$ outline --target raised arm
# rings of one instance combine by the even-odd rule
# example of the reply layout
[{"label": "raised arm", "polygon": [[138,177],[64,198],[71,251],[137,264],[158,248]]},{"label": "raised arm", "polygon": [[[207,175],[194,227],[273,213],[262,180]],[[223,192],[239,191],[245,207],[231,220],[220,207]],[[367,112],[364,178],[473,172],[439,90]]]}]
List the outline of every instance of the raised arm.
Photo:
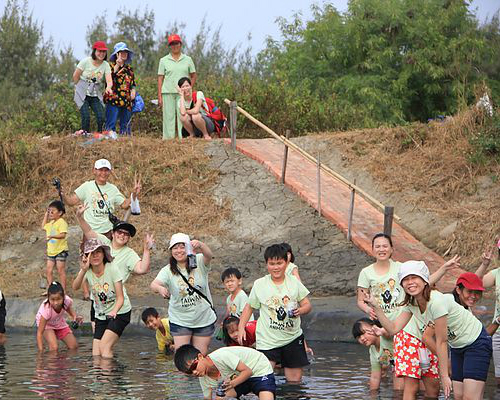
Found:
[{"label": "raised arm", "polygon": [[72,284],[72,288],[76,291],[80,289],[85,278],[85,274],[88,270],[90,266],[90,256],[87,256],[83,255],[80,260],[80,269]]},{"label": "raised arm", "polygon": [[437,283],[446,273],[456,268],[460,267],[460,256],[456,255],[453,257],[438,268],[438,270],[432,274],[429,278],[429,284],[431,287]]},{"label": "raised arm", "polygon": [[366,298],[369,293],[369,289],[360,287],[358,287],[357,290],[357,305],[359,309],[368,315],[372,315],[372,309],[365,301]]},{"label": "raised arm", "polygon": [[150,250],[154,244],[154,239],[152,234],[147,233],[144,239],[143,255],[141,260],[138,261],[135,266],[133,272],[138,275],[146,274],[150,269]]},{"label": "raised arm", "polygon": [[367,295],[365,300],[373,309],[378,319],[389,335],[393,336],[406,326],[410,320],[412,316],[411,312],[406,311],[402,311],[396,319],[392,320],[388,319],[376,300],[371,293]]},{"label": "raised arm", "polygon": [[478,277],[482,278],[484,277],[493,257],[493,255],[497,248],[497,244],[495,242],[495,244],[482,253],[482,260],[481,264],[478,268],[475,273]]},{"label": "raised arm", "polygon": [[43,231],[44,230],[45,230],[44,228],[47,223],[48,217],[48,211],[49,213],[48,208],[45,212],[41,227]]},{"label": "raised arm", "polygon": [[204,262],[207,266],[209,264],[213,256],[211,249],[204,243],[200,241],[196,240],[191,240],[191,244],[195,253],[199,253],[201,252],[204,256]]},{"label": "raised arm", "polygon": [[[131,195],[134,199],[135,201],[139,195],[142,188],[140,179],[139,177],[138,179],[136,174],[134,177],[134,185],[132,190],[131,191]],[[131,201],[130,197],[127,197],[120,206],[123,209],[129,209],[130,207]]]},{"label": "raised arm", "polygon": [[65,204],[70,206],[74,206],[80,203],[81,203],[81,201],[76,194],[77,193],[72,192],[71,194],[67,195],[61,186],[61,195]]},{"label": "raised arm", "polygon": [[93,238],[97,238],[97,232],[93,231],[89,224],[85,220],[83,216],[85,211],[88,207],[89,206],[79,205],[75,213],[77,221],[79,224],[83,232],[84,236],[88,239]]}]

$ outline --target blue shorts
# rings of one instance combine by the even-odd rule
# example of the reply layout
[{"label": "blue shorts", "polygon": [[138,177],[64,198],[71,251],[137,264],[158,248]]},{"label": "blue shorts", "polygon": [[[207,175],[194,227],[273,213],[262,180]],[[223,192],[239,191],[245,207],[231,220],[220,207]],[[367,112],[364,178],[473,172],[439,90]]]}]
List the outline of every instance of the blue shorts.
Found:
[{"label": "blue shorts", "polygon": [[56,261],[65,261],[68,256],[68,251],[63,251],[54,256],[48,256],[47,254],[47,259],[55,262]]},{"label": "blue shorts", "polygon": [[464,379],[471,379],[481,381],[486,381],[488,373],[489,365],[492,354],[492,340],[483,327],[483,329],[477,339],[469,345],[462,348],[451,348],[451,359],[452,373],[451,380],[456,381],[463,382]]},{"label": "blue shorts", "polygon": [[205,327],[196,328],[192,328],[186,327],[169,322],[170,328],[170,332],[172,336],[193,336],[208,337],[212,336],[215,330],[215,322]]},{"label": "blue shorts", "polygon": [[260,392],[265,391],[271,392],[274,396],[276,391],[275,377],[273,373],[267,375],[259,377],[254,377],[250,378],[244,382],[234,388],[237,394],[238,399],[242,396],[247,394],[252,393],[258,396]]}]

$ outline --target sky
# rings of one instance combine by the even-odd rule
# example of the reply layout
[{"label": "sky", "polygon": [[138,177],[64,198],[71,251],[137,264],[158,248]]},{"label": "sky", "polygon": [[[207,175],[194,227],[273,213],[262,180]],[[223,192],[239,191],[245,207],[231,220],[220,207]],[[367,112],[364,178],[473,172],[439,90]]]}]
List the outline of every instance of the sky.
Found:
[{"label": "sky", "polygon": [[[32,12],[34,19],[43,24],[45,38],[52,37],[56,48],[62,48],[71,45],[78,60],[88,54],[85,37],[87,28],[92,22],[96,15],[106,14],[110,21],[110,27],[115,19],[116,11],[123,8],[134,11],[139,8],[142,14],[146,6],[155,13],[156,33],[165,31],[167,26],[174,21],[186,23],[185,33],[189,41],[199,30],[200,24],[204,17],[209,25],[215,28],[221,25],[221,36],[226,46],[234,47],[239,44],[244,44],[246,49],[247,37],[250,32],[252,36],[250,44],[255,53],[264,48],[266,36],[271,36],[276,39],[280,38],[278,26],[275,21],[277,17],[291,18],[296,12],[301,12],[305,20],[311,19],[310,6],[318,1],[302,0],[194,0],[182,2],[174,2],[170,0],[87,0],[83,1],[67,0],[28,0],[28,9]],[[477,14],[480,21],[490,18],[500,7],[499,0],[472,0],[472,9],[477,8]],[[347,9],[348,0],[329,0],[341,13]],[[0,0],[3,10],[6,0]]]}]

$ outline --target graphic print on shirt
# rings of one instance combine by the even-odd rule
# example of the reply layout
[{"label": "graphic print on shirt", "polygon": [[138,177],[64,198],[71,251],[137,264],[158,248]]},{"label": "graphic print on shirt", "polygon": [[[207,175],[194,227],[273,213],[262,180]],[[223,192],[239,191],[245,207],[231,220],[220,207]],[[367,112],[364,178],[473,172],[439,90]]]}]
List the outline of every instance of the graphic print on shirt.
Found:
[{"label": "graphic print on shirt", "polygon": [[377,300],[384,313],[390,312],[398,307],[398,300],[401,293],[401,289],[396,286],[396,282],[392,277],[385,283],[381,282],[371,287],[371,291],[373,295]]},{"label": "graphic print on shirt", "polygon": [[109,304],[113,304],[116,300],[116,294],[114,290],[114,285],[112,288],[106,281],[104,284],[96,283],[91,288],[94,301],[94,307],[97,315],[101,317],[105,315],[104,311]]},{"label": "graphic print on shirt", "polygon": [[107,193],[102,193],[102,197],[98,191],[93,191],[91,197],[91,206],[92,212],[94,217],[101,217],[108,214],[108,207],[111,208],[111,204],[108,200],[108,197]]},{"label": "graphic print on shirt", "polygon": [[182,307],[190,307],[195,305],[199,302],[201,298],[194,290],[195,286],[199,290],[202,288],[198,285],[196,285],[195,279],[194,275],[190,275],[188,278],[189,283],[193,288],[186,284],[182,278],[178,278],[177,285],[179,289],[179,294],[181,298],[181,303]]},{"label": "graphic print on shirt", "polygon": [[285,297],[280,298],[276,296],[273,296],[267,299],[266,304],[269,310],[270,322],[270,329],[279,330],[292,330],[295,326],[295,318],[289,318],[287,314],[286,307],[291,298],[287,295],[283,296]]},{"label": "graphic print on shirt", "polygon": [[393,361],[393,353],[388,349],[383,349],[383,350],[378,359],[379,363],[384,366],[389,366]]}]

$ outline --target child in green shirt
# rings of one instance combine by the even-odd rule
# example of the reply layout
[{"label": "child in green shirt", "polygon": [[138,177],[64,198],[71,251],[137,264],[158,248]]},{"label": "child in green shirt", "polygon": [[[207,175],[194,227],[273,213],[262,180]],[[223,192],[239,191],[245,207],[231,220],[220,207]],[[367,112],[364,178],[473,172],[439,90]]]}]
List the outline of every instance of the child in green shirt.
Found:
[{"label": "child in green shirt", "polygon": [[245,327],[254,309],[261,311],[257,324],[256,337],[256,349],[264,353],[268,357],[273,367],[279,362],[284,369],[287,382],[300,382],[302,378],[303,367],[309,364],[306,352],[300,317],[310,312],[312,307],[308,297],[309,291],[299,280],[285,273],[288,262],[288,257],[286,249],[278,243],[265,249],[264,256],[269,274],[255,281],[247,303],[240,318],[238,340],[241,345],[246,338]]},{"label": "child in green shirt", "polygon": [[217,400],[232,397],[239,398],[245,394],[252,393],[258,396],[259,400],[271,400],[275,398],[276,385],[272,366],[264,354],[251,348],[238,346],[221,348],[205,356],[192,345],[186,344],[177,349],[174,360],[176,367],[184,373],[198,377],[203,391],[204,399],[213,399],[214,388],[217,388],[215,395]]},{"label": "child in green shirt", "polygon": [[173,338],[170,332],[169,319],[167,318],[160,318],[158,311],[154,307],[149,307],[144,310],[141,317],[147,328],[156,331],[156,339],[158,347],[158,352],[169,354],[174,352],[175,348],[173,342]]}]

